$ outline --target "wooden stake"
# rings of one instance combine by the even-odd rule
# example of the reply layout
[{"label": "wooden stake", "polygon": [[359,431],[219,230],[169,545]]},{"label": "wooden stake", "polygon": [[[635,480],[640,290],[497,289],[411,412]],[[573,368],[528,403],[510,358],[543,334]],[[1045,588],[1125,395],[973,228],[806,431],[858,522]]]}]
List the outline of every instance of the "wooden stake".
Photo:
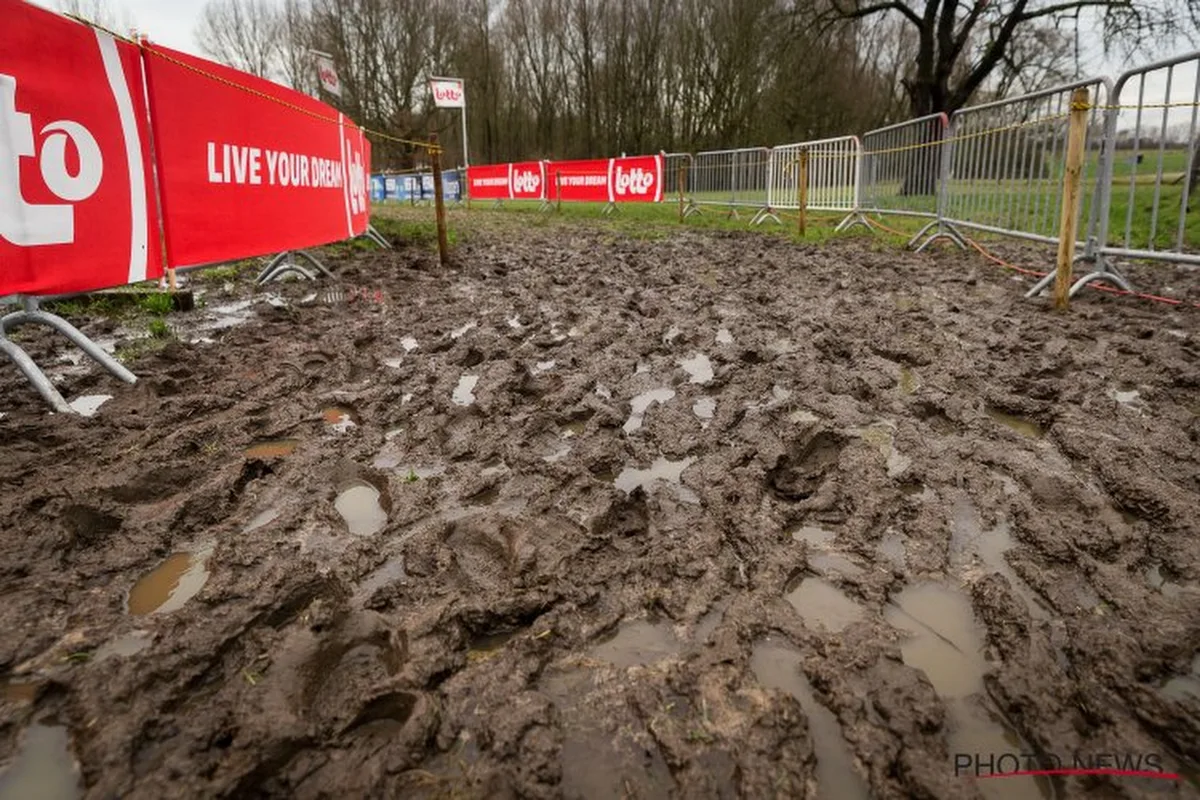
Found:
[{"label": "wooden stake", "polygon": [[169,292],[173,294],[177,291],[177,287],[176,272],[175,268],[172,267],[167,269],[168,284]]},{"label": "wooden stake", "polygon": [[807,149],[802,149],[799,153],[797,164],[797,176],[799,219],[799,235],[802,237],[806,236],[807,193],[809,158],[809,153]]},{"label": "wooden stake", "polygon": [[433,146],[430,151],[430,155],[433,172],[433,176],[435,199],[435,210],[440,263],[444,267],[449,265],[449,250],[446,223],[441,164],[441,156],[437,133],[432,133],[429,140]]},{"label": "wooden stake", "polygon": [[1072,94],[1070,119],[1065,164],[1054,298],[1054,308],[1066,309],[1069,302],[1068,292],[1072,276],[1077,230],[1077,217],[1089,105],[1089,90],[1085,87],[1076,89]]},{"label": "wooden stake", "polygon": [[684,206],[685,190],[684,186],[686,179],[686,165],[682,163],[678,166],[677,175],[678,202],[679,212],[679,223],[684,222],[684,214],[685,210]]}]

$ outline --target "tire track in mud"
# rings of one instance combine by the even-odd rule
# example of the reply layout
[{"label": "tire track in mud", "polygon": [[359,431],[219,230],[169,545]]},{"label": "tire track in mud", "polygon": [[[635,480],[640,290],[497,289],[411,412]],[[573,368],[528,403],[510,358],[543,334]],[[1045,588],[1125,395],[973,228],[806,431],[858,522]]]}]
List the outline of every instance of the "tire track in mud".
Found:
[{"label": "tire track in mud", "polygon": [[[5,514],[1,662],[9,678],[0,710],[0,758],[19,753],[31,719],[66,725],[88,796],[234,795],[605,796],[972,796],[1150,796],[1155,786],[1113,778],[1028,785],[954,777],[955,749],[1013,747],[1005,731],[1033,752],[1160,752],[1172,768],[1200,748],[1200,715],[1189,677],[1200,640],[1197,592],[1198,439],[1194,314],[1164,318],[1107,298],[1052,317],[987,270],[950,254],[919,258],[847,239],[816,249],[766,237],[689,233],[643,242],[587,228],[529,228],[518,235],[481,222],[445,274],[417,249],[343,257],[335,270],[347,285],[383,292],[312,305],[308,286],[282,286],[286,307],[259,302],[249,323],[217,331],[214,345],[176,343],[138,363],[139,385],[120,388],[93,419],[46,418],[21,384],[3,382]],[[127,615],[125,593],[173,553],[207,540],[209,579],[177,612]],[[337,500],[350,485],[376,494],[386,521],[377,533],[351,533]],[[144,629],[152,643],[128,656],[83,658]],[[109,389],[106,377],[65,377],[72,392]],[[969,682],[947,685],[935,664],[956,662]],[[838,785],[829,764],[853,764],[858,778]],[[455,390],[471,375],[470,399]]]}]

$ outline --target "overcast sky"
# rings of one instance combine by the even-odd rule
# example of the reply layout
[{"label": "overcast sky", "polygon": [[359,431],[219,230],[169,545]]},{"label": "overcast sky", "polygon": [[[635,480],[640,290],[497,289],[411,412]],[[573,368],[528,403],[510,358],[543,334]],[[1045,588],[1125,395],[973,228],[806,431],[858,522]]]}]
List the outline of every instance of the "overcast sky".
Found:
[{"label": "overcast sky", "polygon": [[[206,0],[98,0],[113,11],[117,17],[130,23],[153,41],[171,48],[204,56],[193,35]],[[1192,51],[1192,46],[1184,42],[1172,43],[1161,52],[1146,56],[1138,56],[1131,65],[1115,55],[1106,58],[1103,52],[1103,45],[1098,33],[1084,32],[1081,36],[1081,48],[1084,52],[1082,67],[1085,75],[1103,74],[1115,79],[1123,70],[1154,58],[1166,58]],[[1170,101],[1192,101],[1196,80],[1196,69],[1191,67],[1185,70],[1177,71],[1170,92]],[[1147,82],[1147,102],[1161,102],[1165,100],[1165,72],[1153,74]],[[58,8],[58,0],[35,0],[40,4],[54,8]],[[1136,93],[1123,97],[1123,103],[1128,103],[1137,97]],[[1178,110],[1173,110],[1170,121],[1174,125]]]}]

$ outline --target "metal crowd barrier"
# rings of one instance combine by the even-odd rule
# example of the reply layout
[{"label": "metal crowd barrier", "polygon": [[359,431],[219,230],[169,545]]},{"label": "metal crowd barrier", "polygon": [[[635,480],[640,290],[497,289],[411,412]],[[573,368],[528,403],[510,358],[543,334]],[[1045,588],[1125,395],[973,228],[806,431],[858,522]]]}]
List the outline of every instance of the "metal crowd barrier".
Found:
[{"label": "metal crowd barrier", "polygon": [[938,215],[939,177],[949,121],[947,114],[939,113],[866,132],[862,138],[862,164],[860,174],[859,210],[861,214],[891,215],[936,219]]},{"label": "metal crowd barrier", "polygon": [[[1106,188],[1099,215],[1094,271],[1077,281],[1071,292],[1093,280],[1109,280],[1127,289],[1127,284],[1112,263],[1112,256],[1200,265],[1200,227],[1189,235],[1188,223],[1198,217],[1189,210],[1200,187],[1200,51],[1176,58],[1158,62],[1122,74],[1115,83],[1106,121],[1105,137],[1108,144],[1102,179]],[[1185,87],[1184,99],[1174,99],[1172,91],[1182,83]]]},{"label": "metal crowd barrier", "polygon": [[848,215],[836,226],[839,231],[850,226],[859,213],[860,168],[863,148],[857,136],[844,136],[779,146],[772,149],[769,176],[768,209],[800,209],[799,191],[801,154],[807,153],[807,185],[806,208],[810,210],[844,212]]},{"label": "metal crowd barrier", "polygon": [[1089,89],[1090,106],[1080,203],[1076,213],[1087,217],[1086,233],[1089,238],[1097,227],[1104,186],[1099,179],[1104,128],[1102,107],[1112,94],[1108,79],[1096,78],[1060,86],[1015,98],[961,109],[951,116],[949,132],[942,155],[937,219],[912,238],[913,245],[930,230],[934,230],[917,249],[921,250],[939,238],[948,238],[965,247],[963,228],[1054,244],[1058,242],[1061,214],[1062,190],[1072,93],[1078,88]]},{"label": "metal crowd barrier", "polygon": [[749,207],[761,210],[768,207],[768,175],[770,160],[770,150],[764,147],[701,152],[694,155],[689,175],[689,187],[694,213],[698,213],[700,206],[727,206],[731,216],[737,216],[738,207]]}]

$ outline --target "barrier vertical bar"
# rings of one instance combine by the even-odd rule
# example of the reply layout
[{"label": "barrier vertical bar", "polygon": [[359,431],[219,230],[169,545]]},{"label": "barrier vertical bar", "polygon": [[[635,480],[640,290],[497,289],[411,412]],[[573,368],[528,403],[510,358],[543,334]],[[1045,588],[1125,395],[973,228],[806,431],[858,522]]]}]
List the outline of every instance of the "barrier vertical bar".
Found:
[{"label": "barrier vertical bar", "polygon": [[1054,307],[1065,310],[1068,304],[1068,295],[1075,251],[1078,201],[1088,115],[1089,90],[1085,87],[1079,87],[1071,94],[1070,121],[1063,182],[1063,197],[1060,223],[1058,255],[1054,296]]},{"label": "barrier vertical bar", "polygon": [[435,211],[440,264],[444,267],[449,265],[448,240],[446,225],[441,164],[441,150],[436,133],[431,133],[430,138],[431,145],[430,156],[433,172]]},{"label": "barrier vertical bar", "polygon": [[806,236],[806,218],[809,160],[809,152],[807,148],[799,150],[797,164],[797,180],[799,215],[799,233],[801,237]]}]

